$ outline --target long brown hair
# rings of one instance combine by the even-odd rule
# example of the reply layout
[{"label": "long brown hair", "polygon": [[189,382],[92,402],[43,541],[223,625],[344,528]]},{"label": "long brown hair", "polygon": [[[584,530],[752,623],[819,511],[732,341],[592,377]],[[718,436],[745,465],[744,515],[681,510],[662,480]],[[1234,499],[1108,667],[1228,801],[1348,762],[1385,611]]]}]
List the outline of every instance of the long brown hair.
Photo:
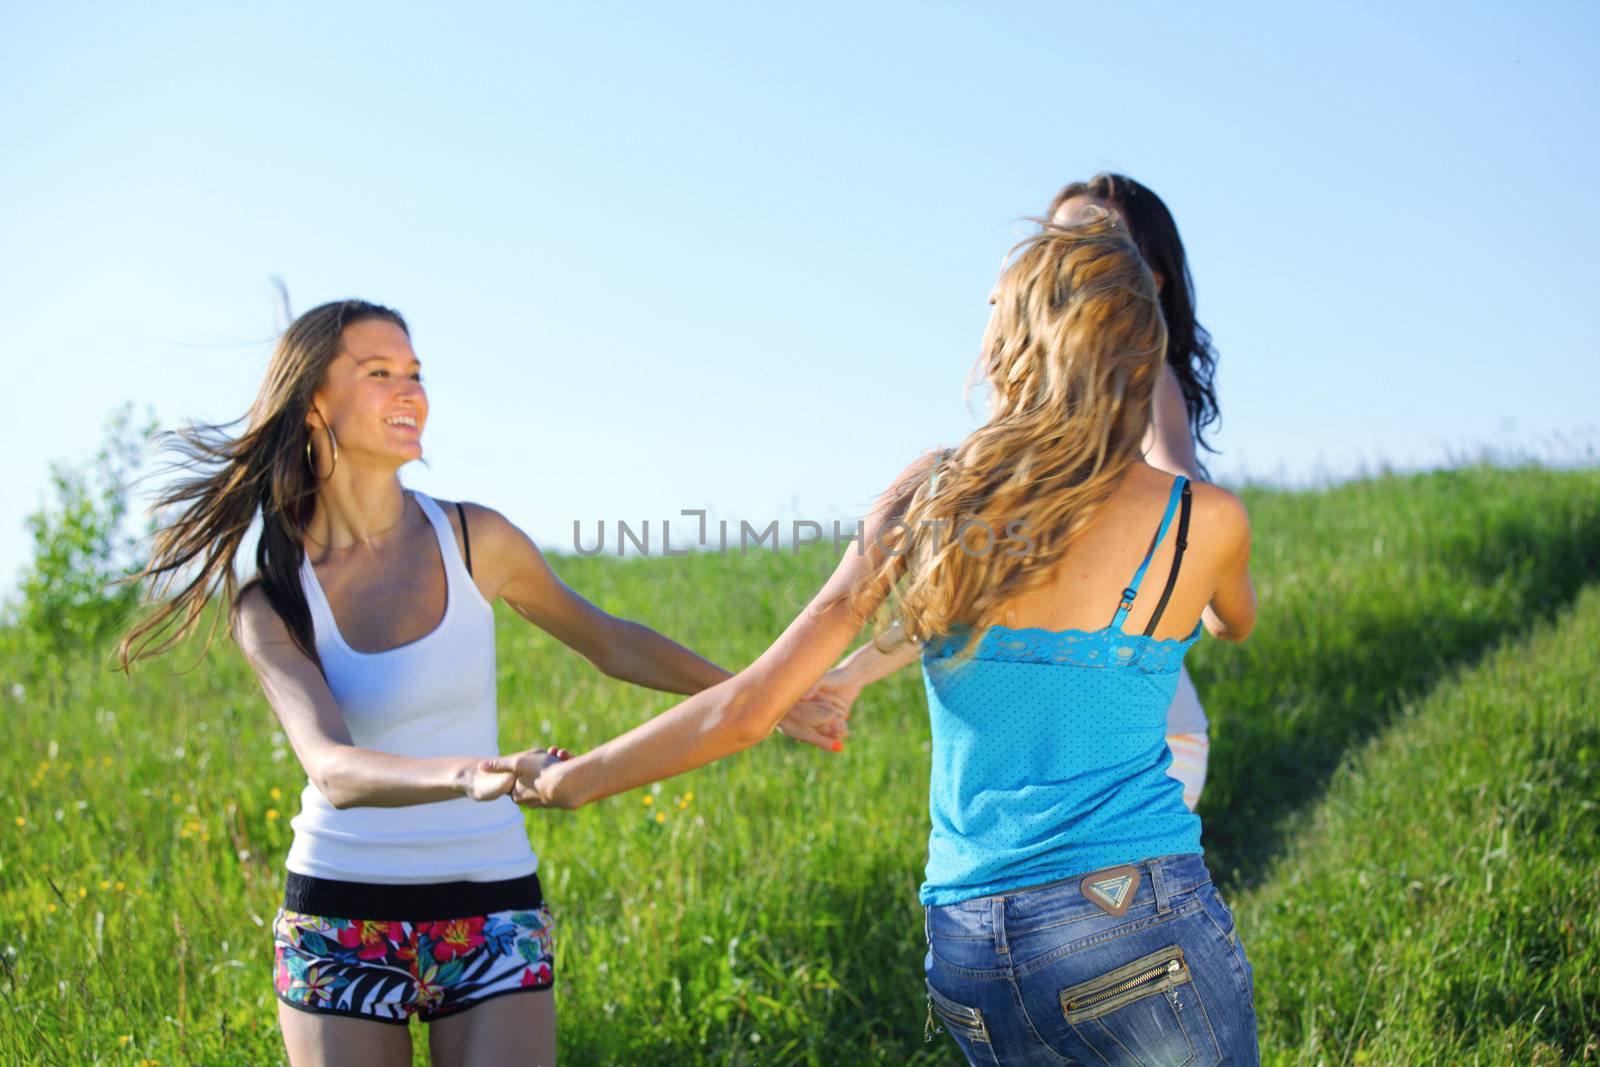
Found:
[{"label": "long brown hair", "polygon": [[[304,554],[303,534],[314,509],[318,480],[307,459],[311,430],[306,421],[314,393],[339,350],[344,327],[369,319],[385,319],[410,334],[402,316],[392,309],[356,299],[321,304],[293,320],[278,342],[254,403],[246,416],[220,424],[192,424],[156,436],[180,457],[165,469],[191,471],[160,496],[153,507],[158,516],[177,506],[177,518],[156,532],[150,561],[132,581],[150,579],[146,602],[155,606],[124,635],[117,646],[120,666],[126,673],[134,662],[169,650],[193,631],[207,602],[220,585],[227,604],[230,631],[236,623],[240,595],[259,581],[271,606],[284,621],[296,646],[320,667],[311,617],[299,576]],[[256,576],[239,588],[233,565],[244,536],[259,512],[263,524],[256,552]],[[176,595],[167,596],[185,571],[191,575]],[[247,429],[235,438],[228,429],[247,419]],[[215,623],[207,634],[206,649],[215,637]]]},{"label": "long brown hair", "polygon": [[[921,641],[971,623],[976,630],[997,621],[1001,605],[1047,582],[1052,569],[1138,456],[1167,339],[1153,275],[1118,216],[1094,206],[1063,226],[1043,221],[1039,232],[1015,246],[994,293],[994,307],[969,384],[981,373],[992,387],[991,419],[938,461],[933,478],[892,487],[885,513],[901,519],[882,543],[885,553],[851,592],[854,611],[878,600],[900,620],[908,636]],[[917,530],[954,531],[979,520],[993,533],[985,552],[969,538],[924,538]],[[1028,550],[1001,549],[997,537],[1017,524],[1027,532]]]},{"label": "long brown hair", "polygon": [[[1221,419],[1214,386],[1216,355],[1209,332],[1197,321],[1194,285],[1183,243],[1173,216],[1159,196],[1138,181],[1117,173],[1103,172],[1088,180],[1069,183],[1054,196],[1046,218],[1054,218],[1057,209],[1072,197],[1087,196],[1116,206],[1123,216],[1135,242],[1149,266],[1166,280],[1159,294],[1168,332],[1166,359],[1182,390],[1191,433],[1198,445],[1210,453],[1216,451],[1205,438],[1205,431]],[[1196,463],[1202,474],[1207,473],[1197,457]]]}]

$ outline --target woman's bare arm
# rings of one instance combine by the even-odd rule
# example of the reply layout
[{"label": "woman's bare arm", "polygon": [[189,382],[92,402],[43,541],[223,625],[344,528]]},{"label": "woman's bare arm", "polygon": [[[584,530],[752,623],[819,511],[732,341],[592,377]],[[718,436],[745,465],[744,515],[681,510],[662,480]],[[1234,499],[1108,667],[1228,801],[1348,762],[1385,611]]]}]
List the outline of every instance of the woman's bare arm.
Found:
[{"label": "woman's bare arm", "polygon": [[[475,546],[481,544],[483,579],[513,610],[582,655],[607,676],[655,690],[685,694],[696,694],[731,677],[732,673],[644,624],[610,615],[573,590],[556,575],[533,540],[497,511],[478,505],[465,505]],[[829,706],[803,703],[794,706],[778,727],[789,736],[832,752],[847,734],[842,716]]]},{"label": "woman's bare arm", "polygon": [[883,679],[920,659],[921,645],[908,639],[898,622],[885,634],[862,645],[824,675],[816,688],[818,697],[836,706],[847,719],[855,699],[866,686]]},{"label": "woman's bare arm", "polygon": [[[830,665],[844,652],[861,627],[844,596],[882,555],[877,540],[891,517],[885,513],[890,492],[863,524],[861,548],[849,547],[828,582],[771,647],[746,669],[582,756],[545,768],[534,783],[541,804],[570,808],[688,771],[752,746],[770,734],[787,710],[816,684]],[[924,476],[932,463],[933,452],[907,466],[895,483]],[[498,769],[510,769],[510,760],[492,763]]]},{"label": "woman's bare arm", "polygon": [[1207,523],[1216,529],[1224,542],[1217,586],[1202,615],[1203,624],[1212,635],[1222,640],[1242,641],[1250,634],[1256,622],[1257,602],[1249,569],[1251,546],[1251,530],[1247,511],[1238,497],[1219,488],[1207,486],[1208,495],[1216,497],[1218,501],[1208,507]]},{"label": "woman's bare arm", "polygon": [[656,690],[686,694],[698,692],[729,677],[729,672],[646,626],[608,614],[564,583],[552,570],[541,551],[526,534],[497,511],[480,505],[466,505],[475,559],[481,559],[484,582],[491,588],[490,600],[501,598],[516,612],[589,660],[596,668],[609,677]]},{"label": "woman's bare arm", "polygon": [[294,644],[283,621],[269,603],[263,590],[257,585],[247,590],[241,600],[234,638],[253,670],[309,780],[337,809],[358,806],[396,807],[459,798],[490,799],[510,792],[515,780],[513,775],[482,771],[479,759],[491,753],[415,758],[355,746],[336,701],[318,667]]}]

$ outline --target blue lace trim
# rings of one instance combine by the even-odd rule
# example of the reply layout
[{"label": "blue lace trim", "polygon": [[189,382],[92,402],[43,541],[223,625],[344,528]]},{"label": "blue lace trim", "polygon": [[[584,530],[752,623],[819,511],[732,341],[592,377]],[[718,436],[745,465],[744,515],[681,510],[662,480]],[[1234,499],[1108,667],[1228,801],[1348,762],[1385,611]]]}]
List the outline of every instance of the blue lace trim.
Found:
[{"label": "blue lace trim", "polygon": [[[1037,627],[1015,628],[993,625],[982,634],[972,658],[976,660],[1029,663],[1097,668],[1134,668],[1150,675],[1177,672],[1186,653],[1202,634],[1200,623],[1187,638],[1158,639],[1107,627],[1096,631],[1046,629]],[[931,661],[953,657],[972,627],[959,626],[953,632],[929,640],[924,646],[923,659]]]}]

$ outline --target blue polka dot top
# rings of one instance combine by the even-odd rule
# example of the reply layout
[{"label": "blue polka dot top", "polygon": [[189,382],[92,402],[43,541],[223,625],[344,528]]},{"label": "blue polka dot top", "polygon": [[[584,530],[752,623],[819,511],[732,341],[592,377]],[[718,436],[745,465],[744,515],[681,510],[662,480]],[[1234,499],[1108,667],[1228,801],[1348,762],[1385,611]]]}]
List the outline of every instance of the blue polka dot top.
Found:
[{"label": "blue polka dot top", "polygon": [[[1186,478],[1178,477],[1151,547],[1130,582],[1109,626],[1092,631],[991,626],[976,638],[976,652],[962,661],[955,655],[971,628],[936,637],[925,643],[922,662],[931,720],[933,758],[929,806],[932,823],[925,880],[919,894],[923,904],[944,904],[1072,877],[1107,867],[1170,854],[1201,853],[1199,818],[1184,806],[1181,783],[1166,774],[1171,758],[1165,739],[1166,720],[1184,656],[1202,633],[1199,623],[1187,638],[1156,640],[1151,635],[1171,592],[1186,541],[1191,491]],[[1182,508],[1173,567],[1155,613],[1144,634],[1130,634],[1122,628],[1156,548],[1165,537],[1181,498]]]}]

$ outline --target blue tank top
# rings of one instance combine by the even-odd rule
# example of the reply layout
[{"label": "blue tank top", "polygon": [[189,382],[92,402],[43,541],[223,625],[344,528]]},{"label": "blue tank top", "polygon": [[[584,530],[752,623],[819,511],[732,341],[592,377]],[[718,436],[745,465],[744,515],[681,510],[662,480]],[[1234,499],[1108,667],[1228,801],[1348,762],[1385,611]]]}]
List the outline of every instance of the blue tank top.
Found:
[{"label": "blue tank top", "polygon": [[[929,805],[932,826],[921,903],[939,905],[1057,880],[1162,855],[1200,853],[1200,819],[1184,805],[1182,784],[1165,773],[1172,759],[1164,733],[1183,658],[1202,633],[1199,623],[1187,638],[1158,640],[1150,636],[1173,586],[1186,537],[1190,495],[1187,479],[1179,476],[1149,551],[1128,585],[1109,627],[1092,631],[992,626],[975,638],[977,649],[961,663],[955,655],[971,627],[960,627],[925,643],[922,662],[931,722],[933,756]],[[1144,634],[1130,634],[1122,628],[1157,546],[1164,540],[1181,496],[1183,508],[1173,569],[1156,612]]]}]

